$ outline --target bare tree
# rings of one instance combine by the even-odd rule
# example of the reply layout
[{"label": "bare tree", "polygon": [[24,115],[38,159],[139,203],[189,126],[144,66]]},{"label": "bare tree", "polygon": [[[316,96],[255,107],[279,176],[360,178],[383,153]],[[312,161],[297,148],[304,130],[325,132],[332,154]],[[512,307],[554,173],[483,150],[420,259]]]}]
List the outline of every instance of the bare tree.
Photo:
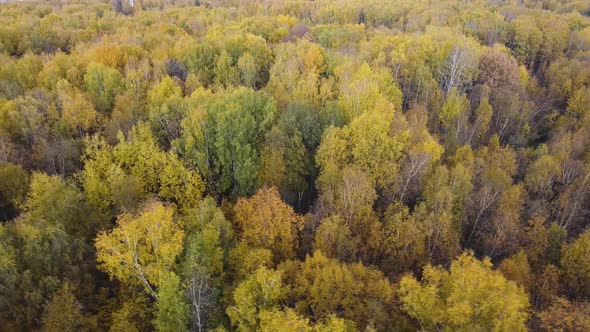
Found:
[{"label": "bare tree", "polygon": [[472,238],[476,231],[478,225],[485,212],[497,202],[501,195],[501,191],[498,187],[492,186],[485,186],[478,192],[478,196],[481,196],[476,206],[477,210],[476,216],[466,243],[469,244]]},{"label": "bare tree", "polygon": [[215,288],[212,286],[211,281],[204,268],[197,266],[191,270],[192,272],[189,281],[188,289],[187,290],[191,305],[192,319],[192,330],[200,332],[207,330],[208,325],[210,318],[210,313],[213,312],[216,305]]},{"label": "bare tree", "polygon": [[409,152],[406,162],[404,166],[402,175],[403,179],[403,186],[400,192],[399,196],[399,200],[403,201],[411,183],[418,175],[420,175],[432,159],[432,154],[427,151],[415,151],[413,150]]},{"label": "bare tree", "polygon": [[442,86],[443,90],[447,95],[455,86],[459,91],[464,86],[470,74],[476,66],[476,58],[472,51],[464,47],[455,46],[449,55],[442,67],[439,71],[442,77]]},{"label": "bare tree", "polygon": [[124,6],[123,1],[125,0],[113,0],[111,1],[112,9],[114,12],[119,13],[126,15],[133,14],[134,9],[135,5],[135,0],[128,0],[128,6]]},{"label": "bare tree", "polygon": [[122,13],[123,11],[123,5],[122,0],[112,0],[112,10],[117,13]]}]

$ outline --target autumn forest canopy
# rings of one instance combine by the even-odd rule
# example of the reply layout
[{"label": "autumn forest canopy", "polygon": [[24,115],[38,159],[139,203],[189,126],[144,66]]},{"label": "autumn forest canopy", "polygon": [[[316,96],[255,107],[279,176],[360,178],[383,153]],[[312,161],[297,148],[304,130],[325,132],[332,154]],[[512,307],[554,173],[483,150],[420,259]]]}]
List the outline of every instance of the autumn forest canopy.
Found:
[{"label": "autumn forest canopy", "polygon": [[0,2],[0,331],[262,331],[266,332],[441,331],[590,331],[590,0],[49,0]]}]

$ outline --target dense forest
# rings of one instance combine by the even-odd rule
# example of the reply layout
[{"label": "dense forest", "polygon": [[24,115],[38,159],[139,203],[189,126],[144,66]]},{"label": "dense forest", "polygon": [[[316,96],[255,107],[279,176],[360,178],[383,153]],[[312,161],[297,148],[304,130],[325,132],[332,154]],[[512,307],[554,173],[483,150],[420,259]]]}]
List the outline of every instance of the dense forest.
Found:
[{"label": "dense forest", "polygon": [[299,331],[590,331],[590,0],[64,0],[0,3],[0,331]]}]

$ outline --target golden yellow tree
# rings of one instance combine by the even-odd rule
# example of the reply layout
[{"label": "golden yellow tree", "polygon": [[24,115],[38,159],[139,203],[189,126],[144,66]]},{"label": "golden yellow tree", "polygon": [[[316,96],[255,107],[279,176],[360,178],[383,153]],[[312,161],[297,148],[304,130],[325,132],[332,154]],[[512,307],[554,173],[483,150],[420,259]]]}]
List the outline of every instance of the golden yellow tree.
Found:
[{"label": "golden yellow tree", "polygon": [[453,262],[449,272],[441,267],[426,266],[423,273],[423,279],[421,283],[412,276],[404,276],[400,283],[399,295],[405,311],[412,317],[418,320],[424,329],[445,329],[457,331],[496,330],[497,331],[525,331],[528,317],[527,310],[529,306],[528,297],[524,290],[511,281],[506,280],[500,272],[492,270],[492,264],[488,258],[481,261],[476,258],[470,253],[464,253]]},{"label": "golden yellow tree", "polygon": [[179,224],[174,222],[173,217],[174,209],[157,201],[151,201],[146,204],[138,215],[123,214],[118,218],[117,225],[113,230],[99,234],[96,240],[97,260],[101,269],[107,272],[110,276],[129,283],[142,285],[154,299],[158,298],[156,290],[182,250],[184,233]]},{"label": "golden yellow tree", "polygon": [[304,262],[294,261],[285,262],[280,268],[285,271],[283,281],[290,286],[286,301],[293,303],[296,310],[301,314],[310,313],[315,321],[326,319],[335,314],[342,318],[353,321],[361,330],[372,325],[384,331],[393,324],[391,314],[394,295],[394,289],[381,272],[373,268],[367,267],[359,263],[349,264],[342,263],[335,259],[325,257],[321,252],[316,251],[313,256],[308,256]]},{"label": "golden yellow tree", "polygon": [[285,259],[294,257],[295,251],[297,247],[297,233],[303,228],[303,221],[302,217],[296,214],[293,209],[281,200],[279,192],[276,188],[263,188],[250,198],[243,198],[238,201],[235,207],[235,222],[240,234],[241,239],[251,246],[269,249],[273,252],[274,260],[278,262]]}]

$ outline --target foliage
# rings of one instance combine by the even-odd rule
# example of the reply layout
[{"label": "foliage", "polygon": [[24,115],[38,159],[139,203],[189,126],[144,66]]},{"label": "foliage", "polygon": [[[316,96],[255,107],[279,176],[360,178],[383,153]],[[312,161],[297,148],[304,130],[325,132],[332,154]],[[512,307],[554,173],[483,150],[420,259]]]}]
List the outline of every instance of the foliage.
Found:
[{"label": "foliage", "polygon": [[563,246],[561,256],[561,260],[560,262],[563,269],[563,276],[565,284],[567,285],[572,295],[571,296],[584,298],[590,296],[590,271],[587,260],[585,258],[590,249],[590,232],[586,230],[580,237],[570,244]]},{"label": "foliage", "polygon": [[42,319],[44,331],[65,331],[69,332],[78,331],[84,326],[84,320],[81,311],[82,308],[80,304],[72,293],[71,287],[67,282],[53,297],[51,301],[45,307]]},{"label": "foliage", "polygon": [[278,192],[275,188],[264,188],[248,199],[240,199],[237,203],[234,209],[236,227],[239,231],[239,236],[242,241],[254,247],[259,247],[271,250],[275,260],[277,262],[294,257],[297,246],[297,233],[302,229],[303,223],[302,218],[294,213],[293,209],[282,201]]},{"label": "foliage", "polygon": [[108,112],[112,108],[116,94],[118,93],[121,88],[122,83],[121,82],[122,78],[120,73],[114,69],[101,64],[94,63],[89,65],[86,73],[84,76],[84,80],[85,86],[97,110],[104,113]]},{"label": "foliage", "polygon": [[173,219],[174,210],[155,200],[144,205],[137,216],[122,214],[117,221],[117,225],[112,231],[99,234],[96,240],[97,258],[101,268],[113,277],[130,284],[141,284],[147,292],[155,298],[159,298],[154,288],[161,286],[166,279],[166,273],[175,262],[176,258],[182,249],[182,244],[184,233]]},{"label": "foliage", "polygon": [[231,320],[233,325],[237,326],[239,331],[249,331],[255,329],[259,324],[259,316],[261,312],[277,306],[285,294],[285,289],[282,284],[280,272],[271,270],[264,267],[260,267],[250,276],[245,280],[239,284],[233,294],[234,305],[228,307],[227,312]]},{"label": "foliage", "polygon": [[308,256],[304,262],[288,262],[284,264],[285,276],[285,281],[291,286],[287,296],[288,301],[292,302],[297,310],[301,315],[311,309],[313,320],[319,320],[328,319],[331,314],[353,321],[359,327],[375,326],[379,329],[384,329],[391,324],[388,311],[393,301],[393,294],[394,290],[388,280],[384,278],[381,272],[358,263],[348,265],[326,257],[318,251],[312,256]]},{"label": "foliage", "polygon": [[185,330],[187,327],[188,312],[189,308],[188,304],[184,302],[183,294],[178,276],[170,272],[170,274],[164,278],[158,291],[157,313],[157,317],[154,323],[157,331],[174,331]]},{"label": "foliage", "polygon": [[480,261],[470,253],[464,253],[455,260],[451,265],[450,271],[428,265],[424,270],[422,284],[411,276],[405,276],[400,283],[400,298],[406,311],[426,328],[443,328],[463,330],[493,329],[502,330],[526,330],[528,298],[524,291],[514,283],[505,279],[500,273],[491,269],[491,263],[488,258]]},{"label": "foliage", "polygon": [[257,331],[524,330],[587,330],[590,269],[588,264],[590,207],[590,0],[457,1],[357,0],[288,1],[190,0],[33,0],[4,2],[0,7],[0,324],[6,331],[68,330],[125,331]]}]

